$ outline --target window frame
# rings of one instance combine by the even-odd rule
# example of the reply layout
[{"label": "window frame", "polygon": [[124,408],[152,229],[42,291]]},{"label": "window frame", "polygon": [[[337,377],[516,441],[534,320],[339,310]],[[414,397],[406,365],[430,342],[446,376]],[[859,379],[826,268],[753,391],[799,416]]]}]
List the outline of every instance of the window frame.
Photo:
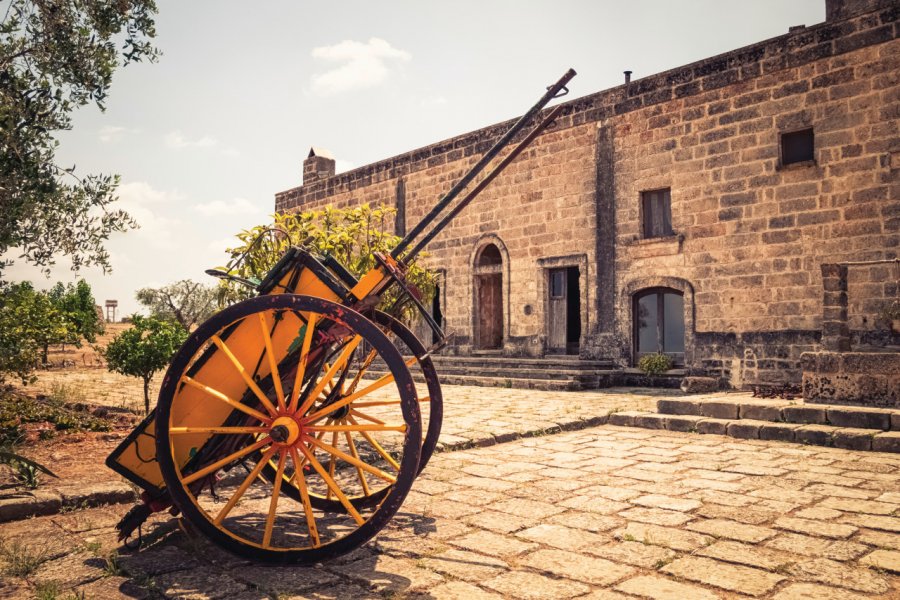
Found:
[{"label": "window frame", "polygon": [[[786,168],[800,166],[808,166],[816,164],[815,155],[815,132],[813,126],[779,132],[779,167]],[[786,160],[785,145],[785,137],[790,138],[793,136],[798,136],[808,132],[810,144],[809,151],[809,155],[805,155],[801,158],[789,162]]]},{"label": "window frame", "polygon": [[[661,239],[673,237],[675,233],[672,221],[671,187],[640,191],[640,226],[642,239]],[[653,207],[661,207],[661,214],[656,219],[656,212]],[[660,230],[656,230],[658,225]]]},{"label": "window frame", "polygon": [[[661,344],[665,349],[665,293],[682,297],[682,309],[684,309],[685,294],[677,289],[666,287],[653,287],[642,289],[632,295],[632,326],[633,342],[634,364],[638,362],[642,356],[658,353],[659,348],[655,351],[639,351],[640,333],[639,304],[641,299],[650,296],[657,297],[656,304],[657,344]],[[661,353],[671,357],[675,367],[683,367],[685,363],[685,350],[679,352],[670,352],[662,351]],[[683,344],[685,349],[687,348],[687,320],[682,312],[681,318],[684,331],[683,338]]]}]

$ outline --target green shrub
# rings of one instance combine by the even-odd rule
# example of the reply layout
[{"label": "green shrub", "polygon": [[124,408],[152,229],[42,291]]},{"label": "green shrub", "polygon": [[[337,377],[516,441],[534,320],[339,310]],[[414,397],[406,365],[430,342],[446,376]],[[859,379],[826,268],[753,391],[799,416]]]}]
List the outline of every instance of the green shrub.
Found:
[{"label": "green shrub", "polygon": [[143,380],[145,407],[145,414],[150,412],[149,384],[155,373],[167,367],[172,357],[189,335],[180,325],[161,320],[154,317],[143,317],[139,315],[132,315],[133,326],[117,335],[109,344],[103,353],[109,370],[130,376],[139,377]]},{"label": "green shrub", "polygon": [[638,363],[638,368],[645,373],[651,376],[657,376],[673,368],[674,364],[672,358],[664,354],[659,353],[655,354],[648,354],[641,357]]}]

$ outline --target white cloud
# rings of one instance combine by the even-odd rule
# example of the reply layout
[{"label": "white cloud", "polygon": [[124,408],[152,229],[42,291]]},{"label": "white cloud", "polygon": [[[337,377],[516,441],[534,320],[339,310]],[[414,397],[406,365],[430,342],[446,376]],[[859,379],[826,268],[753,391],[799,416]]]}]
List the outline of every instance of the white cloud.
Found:
[{"label": "white cloud", "polygon": [[192,208],[198,212],[205,216],[241,215],[256,214],[260,214],[265,211],[259,206],[244,198],[235,198],[229,201],[218,200],[196,205]]},{"label": "white cloud", "polygon": [[315,47],[312,51],[312,57],[339,65],[326,72],[313,75],[311,81],[313,93],[325,96],[376,86],[384,82],[389,74],[388,61],[392,63],[410,61],[411,53],[392,47],[386,40],[372,37],[365,43],[350,40],[346,40],[330,46]]},{"label": "white cloud", "polygon": [[126,135],[139,133],[139,129],[132,129],[120,126],[104,126],[99,131],[98,137],[101,142],[108,143],[118,142]]},{"label": "white cloud", "polygon": [[205,136],[195,139],[189,139],[179,130],[174,130],[165,135],[165,142],[168,147],[177,149],[190,148],[210,148],[214,147],[219,143],[216,139],[210,136]]},{"label": "white cloud", "polygon": [[119,186],[117,193],[119,200],[113,207],[127,211],[141,227],[128,235],[129,241],[140,240],[142,244],[165,249],[177,247],[174,232],[181,222],[179,218],[167,216],[163,213],[179,211],[180,207],[173,204],[181,204],[185,197],[180,192],[157,190],[146,182],[129,182]]},{"label": "white cloud", "polygon": [[127,204],[133,206],[142,206],[180,201],[184,199],[184,195],[177,191],[164,191],[154,189],[149,183],[140,181],[121,184],[117,189],[117,194],[120,199],[120,203]]}]

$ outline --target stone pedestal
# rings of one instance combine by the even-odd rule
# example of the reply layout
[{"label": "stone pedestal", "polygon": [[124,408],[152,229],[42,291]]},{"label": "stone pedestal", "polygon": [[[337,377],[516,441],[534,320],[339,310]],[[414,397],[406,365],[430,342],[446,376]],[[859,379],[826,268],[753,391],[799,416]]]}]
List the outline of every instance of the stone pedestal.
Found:
[{"label": "stone pedestal", "polygon": [[801,355],[803,395],[806,401],[814,403],[841,404],[880,407],[900,408],[900,352],[808,352]]}]

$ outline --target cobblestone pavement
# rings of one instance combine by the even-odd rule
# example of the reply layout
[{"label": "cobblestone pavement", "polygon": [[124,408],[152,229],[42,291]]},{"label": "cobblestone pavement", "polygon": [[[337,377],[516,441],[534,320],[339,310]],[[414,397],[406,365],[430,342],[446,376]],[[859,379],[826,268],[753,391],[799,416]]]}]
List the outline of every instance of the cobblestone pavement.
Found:
[{"label": "cobblestone pavement", "polygon": [[[572,428],[605,418],[611,411],[628,410],[652,410],[657,396],[682,396],[679,391],[645,388],[616,388],[580,392],[544,391],[452,385],[443,385],[444,417],[440,441],[443,446],[453,448],[469,445],[482,445],[561,428]],[[90,403],[130,409],[143,414],[143,390],[141,380],[100,369],[80,369],[76,370],[50,370],[41,372],[36,383],[26,388],[28,392],[45,394],[61,389],[71,398]],[[151,389],[151,401],[155,403],[162,375],[158,375]],[[424,385],[420,390],[421,395],[427,395]]]},{"label": "cobblestone pavement", "polygon": [[231,556],[198,537],[185,534],[163,516],[157,520],[156,543],[136,554],[109,558],[116,547],[113,526],[125,508],[121,506],[92,509],[0,525],[7,565],[27,572],[28,557],[44,559],[25,579],[7,575],[1,580],[0,596],[9,598],[56,597],[82,592],[85,598],[368,598],[466,599],[493,598],[678,599],[747,598],[851,600],[862,598],[900,598],[900,456],[682,433],[600,426],[437,455],[416,483],[399,513],[373,541],[346,557],[314,568],[259,566]]}]

